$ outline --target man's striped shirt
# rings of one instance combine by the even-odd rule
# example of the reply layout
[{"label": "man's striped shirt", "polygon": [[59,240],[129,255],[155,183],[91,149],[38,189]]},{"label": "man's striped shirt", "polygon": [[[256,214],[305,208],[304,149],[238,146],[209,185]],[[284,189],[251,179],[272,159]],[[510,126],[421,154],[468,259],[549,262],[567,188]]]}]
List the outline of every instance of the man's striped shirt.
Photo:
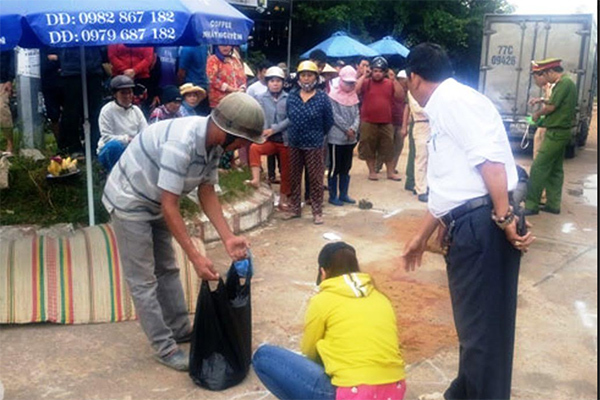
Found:
[{"label": "man's striped shirt", "polygon": [[102,201],[109,213],[114,212],[118,218],[130,220],[153,220],[161,217],[161,195],[163,190],[179,195],[185,195],[201,184],[218,184],[218,165],[223,151],[220,146],[216,146],[207,153],[206,144],[208,117],[193,116],[158,122],[148,127],[133,139],[110,174],[104,190]]}]

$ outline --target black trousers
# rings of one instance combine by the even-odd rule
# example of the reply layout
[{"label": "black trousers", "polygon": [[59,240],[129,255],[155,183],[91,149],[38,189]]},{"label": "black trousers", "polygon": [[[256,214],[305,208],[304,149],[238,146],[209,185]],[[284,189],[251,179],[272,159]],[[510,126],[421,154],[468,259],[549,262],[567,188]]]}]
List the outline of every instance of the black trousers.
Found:
[{"label": "black trousers", "polygon": [[267,158],[267,162],[268,178],[273,181],[276,177],[276,169],[278,169],[280,176],[281,174],[281,163],[280,159],[279,154],[275,154],[273,155],[269,155]]},{"label": "black trousers", "polygon": [[328,177],[343,175],[348,175],[352,166],[353,156],[353,152],[356,144],[344,145],[340,145],[328,144],[329,153],[328,166]]},{"label": "black trousers", "polygon": [[[84,121],[81,75],[62,77],[64,94],[63,101],[63,110],[60,122],[59,137],[57,141],[58,148],[64,152],[78,152],[83,151],[80,136],[83,136],[83,132],[82,125]],[[91,129],[91,143],[92,155],[96,156],[96,148],[100,136],[98,123],[99,115],[102,105],[102,79],[101,75],[87,75],[89,121]]]},{"label": "black trousers", "polygon": [[459,362],[458,375],[444,394],[446,399],[510,399],[517,299],[517,287],[521,253],[508,242],[503,231],[497,227],[490,217],[491,206],[483,206],[456,220],[449,228],[449,249],[446,258],[448,279],[454,318],[459,340]]}]

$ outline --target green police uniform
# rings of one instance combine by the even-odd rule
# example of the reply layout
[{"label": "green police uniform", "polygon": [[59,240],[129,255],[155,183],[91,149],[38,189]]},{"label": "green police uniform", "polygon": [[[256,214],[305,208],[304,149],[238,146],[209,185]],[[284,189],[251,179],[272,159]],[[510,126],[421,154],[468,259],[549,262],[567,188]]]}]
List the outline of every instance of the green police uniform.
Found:
[{"label": "green police uniform", "polygon": [[532,164],[525,208],[532,211],[538,211],[540,198],[545,188],[547,200],[546,205],[547,210],[560,211],[562,188],[564,179],[563,164],[565,150],[571,139],[571,128],[575,119],[577,100],[577,88],[571,79],[564,74],[554,86],[551,97],[547,103],[556,107],[554,111],[546,116],[543,124],[547,129],[544,140],[537,156]]}]

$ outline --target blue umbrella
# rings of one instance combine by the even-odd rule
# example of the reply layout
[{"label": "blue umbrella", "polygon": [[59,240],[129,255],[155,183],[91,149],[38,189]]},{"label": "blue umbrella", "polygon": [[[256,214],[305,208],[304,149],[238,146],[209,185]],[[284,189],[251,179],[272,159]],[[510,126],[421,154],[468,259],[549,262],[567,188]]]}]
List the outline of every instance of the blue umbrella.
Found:
[{"label": "blue umbrella", "polygon": [[0,50],[9,50],[17,45],[26,48],[49,47],[80,47],[82,66],[82,81],[87,182],[89,225],[95,225],[93,198],[89,114],[87,102],[87,91],[84,47],[122,44],[159,46],[166,45],[228,44],[235,45],[245,43],[254,23],[224,0],[171,0],[167,2],[142,0],[2,0],[0,11]]},{"label": "blue umbrella", "polygon": [[[174,0],[167,3],[143,0],[58,0],[54,1],[42,0],[3,0],[0,12],[0,49],[4,50],[14,47],[15,43],[24,48],[35,48],[44,46],[63,47],[108,45],[119,43],[155,46],[167,45],[224,44],[238,45],[245,43],[253,25],[252,21],[223,0]],[[16,21],[20,21],[22,29],[13,29]]]},{"label": "blue umbrella", "polygon": [[319,49],[325,52],[328,57],[336,58],[355,57],[361,56],[370,57],[374,57],[380,55],[380,53],[374,50],[354,39],[350,38],[344,31],[339,31],[334,33],[331,37],[317,45],[301,55],[302,58],[307,58],[312,51]]},{"label": "blue umbrella", "polygon": [[403,45],[397,41],[391,36],[387,36],[367,46],[383,55],[389,56],[394,55],[399,55],[403,57],[407,57],[410,51],[410,50]]}]

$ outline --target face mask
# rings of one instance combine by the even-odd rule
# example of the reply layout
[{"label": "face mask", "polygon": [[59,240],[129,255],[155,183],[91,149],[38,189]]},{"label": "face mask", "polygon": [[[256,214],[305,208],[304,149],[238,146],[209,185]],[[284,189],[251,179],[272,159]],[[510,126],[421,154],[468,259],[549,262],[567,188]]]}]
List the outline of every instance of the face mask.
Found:
[{"label": "face mask", "polygon": [[308,92],[312,91],[316,86],[317,85],[317,81],[316,80],[311,83],[301,83],[299,80],[298,83],[299,85],[302,90]]}]

